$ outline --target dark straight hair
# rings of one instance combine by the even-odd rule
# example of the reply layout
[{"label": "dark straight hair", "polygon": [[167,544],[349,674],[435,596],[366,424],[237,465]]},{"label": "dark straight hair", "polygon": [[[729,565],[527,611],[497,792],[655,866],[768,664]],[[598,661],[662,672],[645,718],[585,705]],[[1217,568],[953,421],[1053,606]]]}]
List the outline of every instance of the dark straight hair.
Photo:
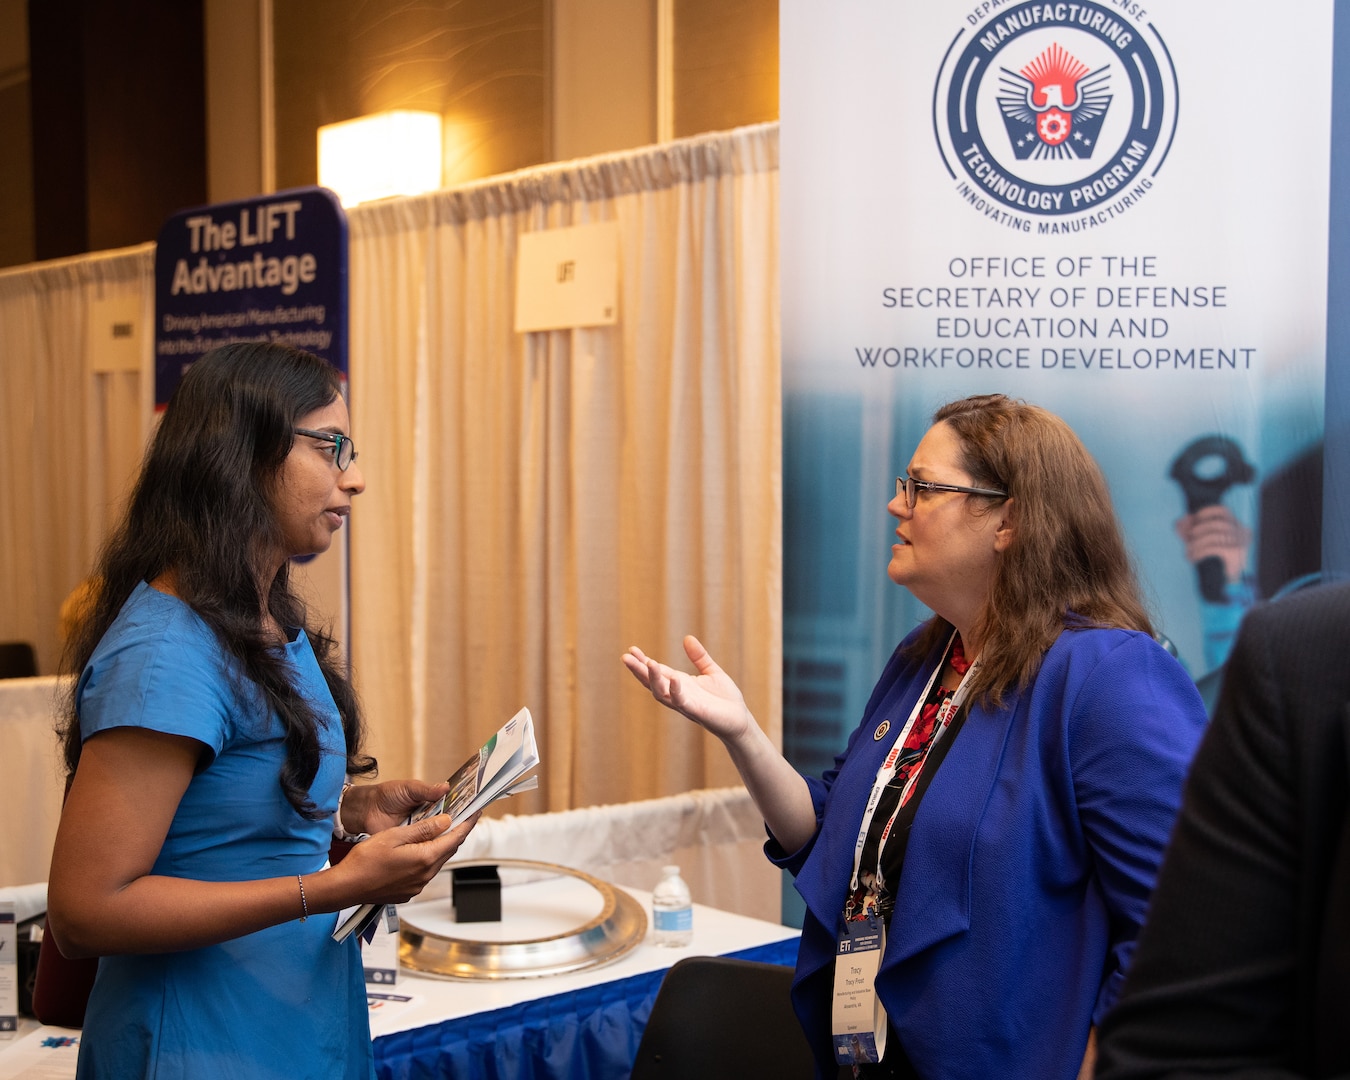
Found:
[{"label": "dark straight hair", "polygon": [[[364,727],[355,694],[338,659],[336,643],[324,629],[310,625],[304,603],[291,587],[287,564],[267,583],[259,578],[282,539],[271,499],[299,417],[333,403],[342,392],[338,374],[327,362],[311,354],[276,344],[247,342],[218,347],[191,365],[171,398],[148,449],[123,520],[102,549],[95,572],[96,601],[67,646],[64,668],[77,677],[136,586],[172,573],[175,592],[212,630],[226,655],[234,661],[231,673],[245,691],[251,683],[285,726],[286,759],[278,779],[289,802],[305,816],[320,816],[308,792],[320,764],[319,718],[295,688],[290,665],[264,633],[264,608],[281,626],[304,628],[343,721],[349,774],[373,774],[377,762],[363,753]],[[61,724],[68,774],[73,775],[81,750],[81,732],[72,688]]]},{"label": "dark straight hair", "polygon": [[[974,485],[1008,492],[1014,533],[1009,547],[1000,554],[989,596],[979,621],[982,640],[980,672],[972,692],[993,706],[1000,705],[1005,689],[1030,686],[1047,650],[1067,627],[1111,627],[1153,632],[1104,476],[1086,448],[1065,421],[1047,410],[998,394],[973,396],[944,405],[933,415],[933,424],[946,423],[960,440],[963,467]],[[913,652],[924,656],[951,633],[951,625],[936,615],[913,645]],[[995,513],[1005,500],[978,496],[970,498],[971,513]]]}]

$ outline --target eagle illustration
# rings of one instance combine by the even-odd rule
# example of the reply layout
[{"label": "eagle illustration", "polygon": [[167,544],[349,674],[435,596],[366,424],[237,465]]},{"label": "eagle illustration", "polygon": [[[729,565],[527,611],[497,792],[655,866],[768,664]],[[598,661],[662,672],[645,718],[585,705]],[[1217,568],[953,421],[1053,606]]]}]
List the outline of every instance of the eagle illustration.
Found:
[{"label": "eagle illustration", "polygon": [[1015,156],[1020,160],[1090,158],[1112,99],[1109,68],[1104,66],[1093,72],[1056,42],[1018,72],[1000,67],[998,102]]}]

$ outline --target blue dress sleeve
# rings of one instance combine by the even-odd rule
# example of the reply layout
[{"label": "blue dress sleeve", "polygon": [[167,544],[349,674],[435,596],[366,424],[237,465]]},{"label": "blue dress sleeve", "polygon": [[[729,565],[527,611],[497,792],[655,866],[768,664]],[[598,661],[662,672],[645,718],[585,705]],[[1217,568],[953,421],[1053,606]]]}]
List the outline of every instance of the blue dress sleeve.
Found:
[{"label": "blue dress sleeve", "polygon": [[149,597],[137,590],[96,649],[82,673],[75,696],[83,739],[114,728],[136,727],[191,738],[205,745],[214,759],[232,735],[234,697],[225,660],[211,630],[182,602],[159,593]]}]

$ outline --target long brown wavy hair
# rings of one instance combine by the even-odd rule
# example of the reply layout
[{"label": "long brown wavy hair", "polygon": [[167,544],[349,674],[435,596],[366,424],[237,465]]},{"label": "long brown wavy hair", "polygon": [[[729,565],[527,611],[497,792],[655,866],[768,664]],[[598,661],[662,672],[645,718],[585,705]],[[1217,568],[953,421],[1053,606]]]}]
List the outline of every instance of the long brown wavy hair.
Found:
[{"label": "long brown wavy hair", "polygon": [[[1042,408],[998,394],[972,396],[946,404],[934,413],[933,424],[944,423],[959,437],[963,465],[973,485],[1006,491],[1012,501],[1013,536],[1010,545],[1000,554],[989,596],[978,622],[982,644],[973,696],[997,708],[1006,690],[1031,684],[1046,652],[1066,627],[1083,626],[1121,628],[1153,633],[1105,479],[1092,456],[1064,420]],[[934,615],[913,644],[911,653],[922,656],[944,642],[952,631],[951,623]],[[1004,501],[979,495],[971,498],[972,513],[994,512]]]}]

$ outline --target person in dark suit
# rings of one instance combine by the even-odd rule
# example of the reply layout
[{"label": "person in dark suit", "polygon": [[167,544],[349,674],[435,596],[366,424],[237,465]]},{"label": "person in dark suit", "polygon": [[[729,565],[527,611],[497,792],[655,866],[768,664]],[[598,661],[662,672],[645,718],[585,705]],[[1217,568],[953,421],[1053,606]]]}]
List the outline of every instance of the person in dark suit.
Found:
[{"label": "person in dark suit", "polygon": [[1208,1077],[1256,1079],[1350,1077],[1350,657],[1350,583],[1315,587],[1253,610],[1241,625],[1216,713],[1193,764],[1177,823],[1122,995],[1100,1029],[1097,1080]]}]

